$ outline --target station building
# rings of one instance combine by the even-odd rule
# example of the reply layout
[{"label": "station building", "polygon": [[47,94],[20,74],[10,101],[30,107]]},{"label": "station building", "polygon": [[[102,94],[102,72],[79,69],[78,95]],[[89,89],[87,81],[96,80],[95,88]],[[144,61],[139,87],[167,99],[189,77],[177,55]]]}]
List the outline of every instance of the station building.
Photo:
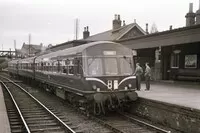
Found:
[{"label": "station building", "polygon": [[57,45],[47,48],[47,51],[56,51],[62,49],[63,49],[80,45],[91,42],[96,41],[116,41],[133,37],[138,37],[143,36],[147,34],[136,22],[136,19],[133,23],[126,25],[124,20],[122,21],[120,17],[120,15],[116,15],[115,14],[114,19],[112,22],[112,29],[111,29],[107,31],[90,36],[89,26],[84,27],[83,35],[83,39],[76,40],[65,42],[61,44],[57,44]]},{"label": "station building", "polygon": [[186,26],[181,28],[176,29],[172,29],[171,25],[168,31],[159,32],[151,34],[148,34],[148,24],[146,24],[146,32],[135,22],[128,25],[125,24],[124,20],[122,27],[121,24],[120,15],[115,15],[115,19],[113,21],[113,29],[91,36],[89,36],[88,28],[85,28],[83,34],[83,39],[89,41],[102,41],[100,40],[113,41],[118,42],[132,49],[134,54],[134,60],[140,63],[143,68],[145,63],[145,62],[149,62],[152,69],[152,79],[155,80],[194,80],[192,81],[200,80],[200,9],[195,14],[193,11],[193,4],[190,2],[189,11],[186,15]]},{"label": "station building", "polygon": [[115,15],[112,24],[112,29],[107,31],[90,36],[90,34],[88,26],[84,28],[83,35],[83,39],[66,42],[52,47],[46,50],[55,51],[61,49],[72,47],[84,44],[89,42],[96,41],[109,41],[118,42],[132,49],[133,51],[135,61],[140,63],[143,68],[145,63],[145,62],[149,62],[152,69],[152,79],[155,80],[194,80],[192,81],[200,80],[200,8],[195,14],[193,11],[193,4],[190,2],[189,11],[186,15],[186,26],[181,28],[176,29],[172,29],[172,26],[166,31],[154,33],[149,34],[148,29],[148,25],[147,23],[145,32],[136,22],[126,25],[124,21],[121,20],[120,15]]},{"label": "station building", "polygon": [[167,31],[150,34],[141,37],[125,39],[117,41],[132,49],[136,51],[135,59],[142,64],[149,61],[153,71],[152,74],[154,80],[191,80],[195,81],[200,80],[200,8],[195,14],[193,11],[193,5],[194,4],[190,3],[189,11],[186,15],[186,26],[182,28],[175,29],[173,30],[171,25],[169,30]]},{"label": "station building", "polygon": [[41,52],[45,51],[46,48],[42,45],[44,44],[36,45],[38,44],[29,44],[23,43],[22,48],[20,49],[16,49],[16,52],[17,58],[25,58],[34,56],[41,53]]}]

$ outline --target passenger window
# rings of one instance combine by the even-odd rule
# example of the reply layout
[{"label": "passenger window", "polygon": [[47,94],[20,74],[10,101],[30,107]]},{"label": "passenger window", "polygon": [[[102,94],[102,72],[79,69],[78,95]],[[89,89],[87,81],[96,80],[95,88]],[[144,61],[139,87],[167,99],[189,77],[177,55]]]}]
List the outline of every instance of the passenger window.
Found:
[{"label": "passenger window", "polygon": [[74,66],[69,66],[69,75],[73,75],[74,73]]},{"label": "passenger window", "polygon": [[82,62],[81,58],[78,58],[76,62],[76,70],[77,74],[82,74]]}]

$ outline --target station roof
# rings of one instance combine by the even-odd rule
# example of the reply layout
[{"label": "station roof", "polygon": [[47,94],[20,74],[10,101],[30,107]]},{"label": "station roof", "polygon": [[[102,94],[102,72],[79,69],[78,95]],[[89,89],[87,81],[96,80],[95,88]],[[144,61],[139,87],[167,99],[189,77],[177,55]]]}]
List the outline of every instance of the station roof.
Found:
[{"label": "station roof", "polygon": [[110,30],[100,33],[90,36],[84,40],[93,41],[111,41],[118,40],[120,39],[135,27],[140,31],[142,35],[146,35],[146,32],[136,23],[132,23],[124,26],[122,26],[118,29],[114,30]]},{"label": "station roof", "polygon": [[118,42],[132,49],[141,49],[158,47],[163,46],[177,45],[182,44],[191,43],[200,42],[200,25],[194,25],[194,26],[178,28],[179,29],[170,30],[156,33],[150,34],[143,36],[131,38],[118,40],[115,42]]}]

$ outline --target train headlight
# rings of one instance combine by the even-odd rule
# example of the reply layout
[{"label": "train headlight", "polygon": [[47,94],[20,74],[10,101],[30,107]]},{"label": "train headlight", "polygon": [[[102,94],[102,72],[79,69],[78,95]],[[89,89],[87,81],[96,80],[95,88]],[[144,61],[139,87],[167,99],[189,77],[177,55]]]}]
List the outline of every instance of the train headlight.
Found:
[{"label": "train headlight", "polygon": [[128,90],[128,87],[126,85],[124,89],[127,90]]},{"label": "train headlight", "polygon": [[93,85],[92,87],[95,91],[97,89],[96,85]]},{"label": "train headlight", "polygon": [[114,90],[117,89],[118,89],[118,80],[114,80]]},{"label": "train headlight", "polygon": [[97,88],[97,92],[100,92],[100,88]]},{"label": "train headlight", "polygon": [[132,86],[132,84],[128,84],[128,87],[131,88]]}]

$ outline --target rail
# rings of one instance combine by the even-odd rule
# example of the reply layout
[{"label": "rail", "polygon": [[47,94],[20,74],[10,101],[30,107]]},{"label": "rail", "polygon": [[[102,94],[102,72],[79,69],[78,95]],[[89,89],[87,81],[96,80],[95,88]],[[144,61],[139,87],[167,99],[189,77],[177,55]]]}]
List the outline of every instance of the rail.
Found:
[{"label": "rail", "polygon": [[153,125],[145,122],[132,117],[124,113],[120,112],[118,112],[119,114],[123,116],[129,120],[134,121],[143,126],[146,126],[159,132],[160,133],[171,133],[171,131],[165,130],[156,126]]},{"label": "rail", "polygon": [[29,128],[20,110],[13,96],[6,85],[3,83],[4,82],[0,80],[1,85],[2,84],[9,94],[14,104],[21,119],[24,125],[27,132],[27,133],[31,133]]},{"label": "rail", "polygon": [[[62,125],[67,132],[72,133],[77,133],[72,129],[59,118],[44,105],[38,100],[34,97],[28,92],[23,88],[22,87],[11,80],[5,77],[1,76],[0,77],[1,77],[8,80],[8,82],[9,80],[11,84],[12,83],[18,87],[22,90],[33,99],[41,106],[50,114]],[[22,114],[21,115],[23,118]]]}]

